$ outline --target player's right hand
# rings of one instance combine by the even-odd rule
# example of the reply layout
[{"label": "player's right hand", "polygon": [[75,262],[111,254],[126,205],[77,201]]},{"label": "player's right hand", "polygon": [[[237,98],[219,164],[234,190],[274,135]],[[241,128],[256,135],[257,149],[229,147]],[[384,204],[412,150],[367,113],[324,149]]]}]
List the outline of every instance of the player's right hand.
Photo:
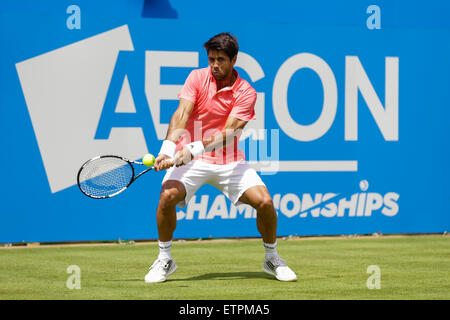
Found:
[{"label": "player's right hand", "polygon": [[156,172],[160,171],[161,170],[165,170],[173,166],[173,160],[170,156],[162,154],[159,154],[156,159],[153,167]]}]

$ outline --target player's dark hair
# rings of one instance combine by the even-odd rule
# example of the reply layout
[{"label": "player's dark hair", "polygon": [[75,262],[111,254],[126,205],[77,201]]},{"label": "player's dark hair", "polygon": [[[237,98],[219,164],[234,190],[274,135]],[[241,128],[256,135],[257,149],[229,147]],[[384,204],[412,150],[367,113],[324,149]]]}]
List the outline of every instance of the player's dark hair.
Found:
[{"label": "player's dark hair", "polygon": [[216,35],[210,39],[204,44],[204,48],[209,52],[211,50],[224,51],[230,60],[236,56],[239,50],[239,46],[236,37],[227,32],[225,32]]}]

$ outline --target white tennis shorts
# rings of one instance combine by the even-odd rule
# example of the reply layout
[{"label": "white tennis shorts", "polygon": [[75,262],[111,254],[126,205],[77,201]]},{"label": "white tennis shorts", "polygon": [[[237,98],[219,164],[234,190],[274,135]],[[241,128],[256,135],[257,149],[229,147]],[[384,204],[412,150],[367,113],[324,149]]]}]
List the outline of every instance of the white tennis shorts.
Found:
[{"label": "white tennis shorts", "polygon": [[185,165],[178,167],[171,167],[163,178],[162,185],[165,181],[172,180],[180,181],[184,186],[186,190],[186,195],[185,199],[176,205],[182,208],[185,207],[194,194],[202,185],[207,184],[213,185],[218,189],[236,206],[242,203],[238,200],[246,190],[254,186],[265,186],[265,185],[255,170],[249,166],[247,162],[243,161],[234,162],[229,164],[221,165],[212,164],[199,160],[194,160]]}]

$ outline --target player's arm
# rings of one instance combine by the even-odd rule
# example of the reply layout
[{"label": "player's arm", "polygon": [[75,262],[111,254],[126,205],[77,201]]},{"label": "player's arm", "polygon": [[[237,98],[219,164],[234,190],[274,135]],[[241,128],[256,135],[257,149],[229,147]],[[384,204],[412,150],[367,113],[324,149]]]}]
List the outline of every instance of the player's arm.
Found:
[{"label": "player's arm", "polygon": [[228,145],[233,142],[235,137],[236,137],[241,133],[248,121],[241,120],[232,116],[229,116],[223,129],[220,133],[212,136],[202,141],[205,152],[210,152],[224,147]]},{"label": "player's arm", "polygon": [[162,146],[159,154],[155,161],[154,167],[155,171],[157,171],[169,168],[171,165],[171,159],[175,153],[176,143],[183,133],[185,129],[190,115],[194,107],[194,103],[186,99],[180,98],[180,102],[178,107],[174,114],[173,114],[169,124],[168,132]]},{"label": "player's arm", "polygon": [[176,143],[182,134],[183,134],[190,116],[194,107],[194,103],[188,100],[181,98],[179,105],[177,109],[173,115],[170,121],[168,131],[165,139]]},{"label": "player's arm", "polygon": [[194,158],[199,155],[205,152],[209,152],[220,149],[228,145],[233,142],[236,137],[241,133],[248,121],[241,120],[232,116],[229,116],[224,127],[220,133],[204,139],[203,141],[196,141],[187,145],[181,150],[177,153],[175,157],[174,162],[176,166],[180,166],[186,164]]}]

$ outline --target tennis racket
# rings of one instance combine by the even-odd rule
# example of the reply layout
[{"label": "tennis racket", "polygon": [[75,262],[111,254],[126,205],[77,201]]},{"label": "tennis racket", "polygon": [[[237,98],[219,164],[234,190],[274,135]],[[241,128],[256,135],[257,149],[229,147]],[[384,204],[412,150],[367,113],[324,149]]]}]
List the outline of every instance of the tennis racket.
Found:
[{"label": "tennis racket", "polygon": [[[100,199],[111,198],[121,193],[129,187],[134,181],[145,173],[153,169],[153,167],[148,168],[142,163],[143,162],[132,161],[123,157],[112,155],[104,155],[95,157],[84,163],[78,171],[77,180],[78,185],[82,193],[91,198]],[[136,175],[136,168],[144,165],[146,169]]]}]

